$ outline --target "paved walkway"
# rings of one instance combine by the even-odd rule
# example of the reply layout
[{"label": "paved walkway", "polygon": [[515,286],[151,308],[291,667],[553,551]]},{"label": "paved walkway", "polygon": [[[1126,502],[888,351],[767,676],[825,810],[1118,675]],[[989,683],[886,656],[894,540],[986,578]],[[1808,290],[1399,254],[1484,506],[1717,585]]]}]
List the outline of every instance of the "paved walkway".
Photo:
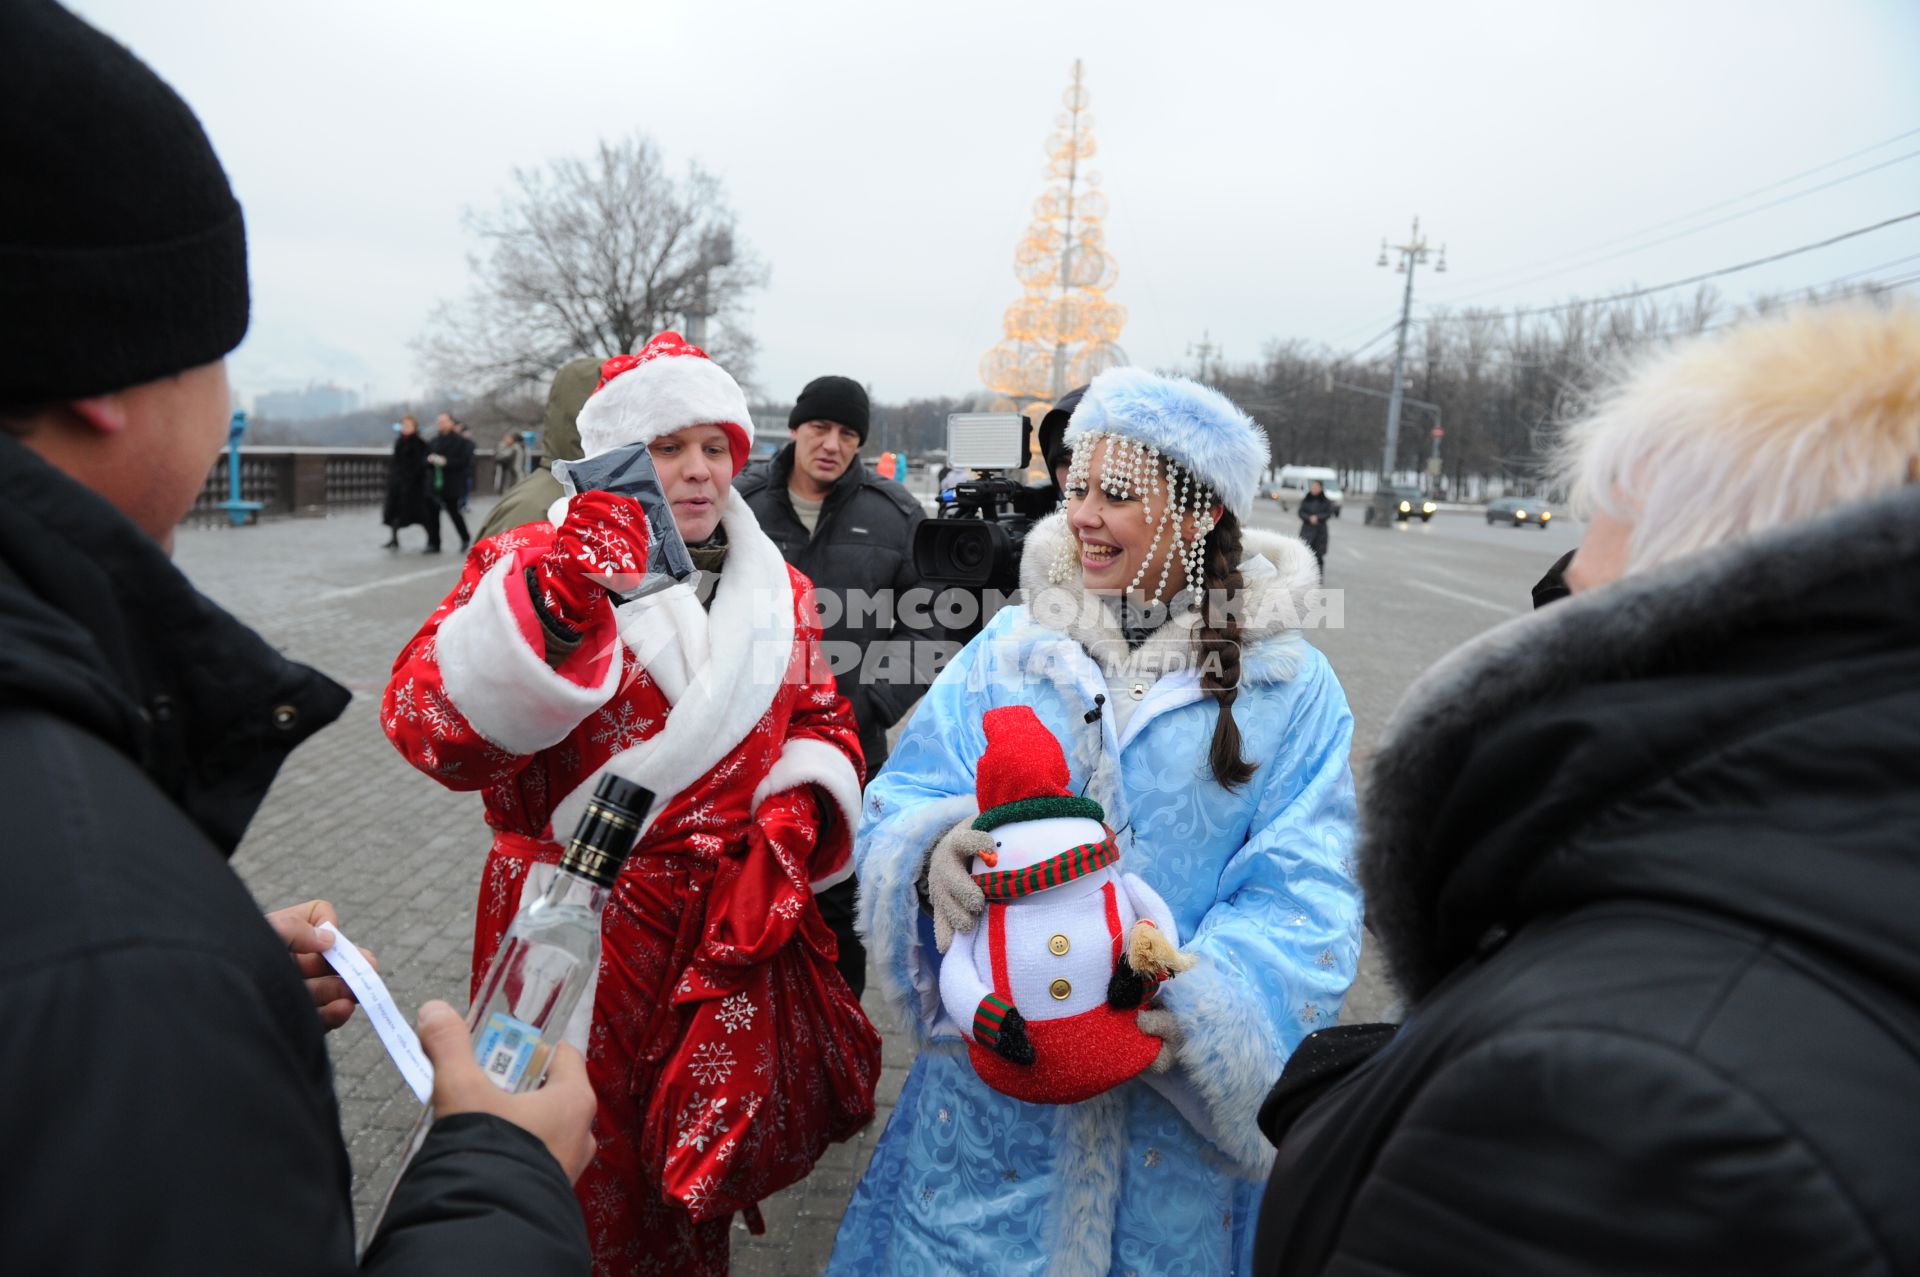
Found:
[{"label": "paved walkway", "polygon": [[[396,552],[379,549],[385,531],[371,508],[239,529],[181,529],[176,559],[204,591],[257,629],[289,655],[319,667],[354,691],[343,719],[294,753],[233,861],[264,908],[322,896],[337,905],[346,934],[375,952],[396,999],[409,1011],[433,996],[464,1006],[475,898],[487,844],[478,795],[451,793],[409,767],[383,738],[376,715],[391,659],[458,578],[459,555],[422,556],[418,529],[403,534],[409,548]],[[911,1055],[870,988],[865,1005],[887,1041],[876,1121],[854,1140],[831,1149],[807,1181],[764,1205],[767,1234],[756,1238],[736,1224],[734,1272],[744,1277],[781,1277],[819,1272],[831,1248],[834,1230],[904,1082]],[[330,1037],[344,1133],[353,1159],[355,1203],[363,1230],[393,1171],[401,1143],[419,1109],[361,1016]],[[1371,975],[1349,1004],[1374,1010],[1382,998]],[[485,517],[481,501],[469,523]]]}]

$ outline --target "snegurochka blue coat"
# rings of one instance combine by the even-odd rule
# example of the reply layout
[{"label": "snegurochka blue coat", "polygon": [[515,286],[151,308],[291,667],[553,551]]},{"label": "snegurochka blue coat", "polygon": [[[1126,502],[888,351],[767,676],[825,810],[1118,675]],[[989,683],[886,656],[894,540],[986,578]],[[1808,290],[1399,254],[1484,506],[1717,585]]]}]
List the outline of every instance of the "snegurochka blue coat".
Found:
[{"label": "snegurochka blue coat", "polygon": [[[888,1001],[921,1050],[840,1230],[829,1273],[910,1277],[991,1274],[1007,1277],[1204,1277],[1247,1272],[1259,1193],[1273,1153],[1254,1123],[1258,1106],[1302,1036],[1334,1022],[1357,967],[1362,907],[1349,856],[1354,834],[1350,709],[1326,660],[1298,631],[1330,620],[1311,552],[1295,539],[1247,533],[1240,695],[1232,708],[1255,776],[1234,792],[1219,786],[1206,763],[1218,705],[1201,694],[1192,630],[1179,614],[1132,650],[1107,605],[1076,588],[1048,586],[1045,573],[1068,530],[1058,514],[1034,527],[1024,554],[1025,603],[1002,610],[941,674],[914,713],[886,768],[868,787],[855,849],[862,927]],[[1196,968],[1173,979],[1160,994],[1185,1037],[1170,1075],[1138,1079],[1077,1106],[1031,1106],[988,1089],[970,1069],[957,1025],[942,1012],[937,985],[939,953],[915,888],[932,845],[955,823],[975,814],[974,774],[988,708],[1027,703],[1062,742],[1076,785],[1102,804],[1122,846],[1121,869],[1139,874],[1170,904]],[[1092,726],[1084,721],[1099,694],[1108,707]],[[1118,702],[1133,702],[1123,728]]]}]

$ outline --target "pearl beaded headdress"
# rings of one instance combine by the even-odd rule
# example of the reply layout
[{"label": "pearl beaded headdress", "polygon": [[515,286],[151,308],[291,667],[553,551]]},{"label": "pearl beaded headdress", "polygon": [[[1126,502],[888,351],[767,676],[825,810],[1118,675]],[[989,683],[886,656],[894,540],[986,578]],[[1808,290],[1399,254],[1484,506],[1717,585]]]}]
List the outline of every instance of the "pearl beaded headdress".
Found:
[{"label": "pearl beaded headdress", "polygon": [[[1219,501],[1211,489],[1197,480],[1186,466],[1154,447],[1127,436],[1104,432],[1088,432],[1077,438],[1066,484],[1069,490],[1086,489],[1094,452],[1103,453],[1100,487],[1109,496],[1139,498],[1143,520],[1152,530],[1152,539],[1127,592],[1139,591],[1164,538],[1177,541],[1188,517],[1194,518],[1194,535],[1166,556],[1148,603],[1154,606],[1166,601],[1171,568],[1177,556],[1183,567],[1184,579],[1176,590],[1187,590],[1189,607],[1197,611],[1202,588],[1206,538],[1216,524],[1211,511]],[[1049,569],[1049,580],[1056,585],[1073,582],[1078,565],[1079,534],[1069,525],[1070,536],[1062,538],[1060,549]]]}]

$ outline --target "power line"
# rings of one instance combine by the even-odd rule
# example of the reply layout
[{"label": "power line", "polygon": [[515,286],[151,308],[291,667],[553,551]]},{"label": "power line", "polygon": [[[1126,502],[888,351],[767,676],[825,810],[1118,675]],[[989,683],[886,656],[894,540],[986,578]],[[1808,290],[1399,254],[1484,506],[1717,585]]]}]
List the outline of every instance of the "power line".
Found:
[{"label": "power line", "polygon": [[1627,256],[1711,229],[1833,187],[1891,166],[1920,156],[1920,149],[1902,155],[1765,203],[1641,244],[1598,257],[1576,262],[1556,270],[1448,299],[1456,303],[1528,285]]},{"label": "power line", "polygon": [[1765,194],[1920,134],[1920,128],[1915,128],[1763,186],[1642,228],[1575,250],[1500,271],[1490,272],[1484,279],[1517,274],[1566,261],[1621,244]]},{"label": "power line", "polygon": [[1632,299],[1744,271],[1799,255],[1919,218],[1920,210],[1911,212],[1790,250],[1666,283],[1595,298],[1582,299],[1551,306],[1519,308],[1510,311],[1476,312],[1482,317],[1503,319],[1556,312]]},{"label": "power line", "polygon": [[1400,323],[1396,320],[1362,345],[1339,357],[1338,362],[1343,362],[1352,360],[1387,336],[1395,332]]},{"label": "power line", "polygon": [[[1646,331],[1639,336],[1647,340],[1678,335],[1695,336],[1722,330],[1752,318],[1749,314],[1737,312],[1727,318],[1695,328],[1683,323]],[[1920,270],[1897,278],[1868,280],[1843,288],[1828,298],[1889,291],[1920,283]],[[1511,349],[1495,347],[1486,351],[1490,357],[1503,360],[1510,368],[1544,368],[1560,366],[1558,361],[1535,361],[1516,358]],[[1808,285],[1788,291],[1811,294],[1839,285],[1861,273],[1856,272],[1819,284]],[[1904,262],[1920,259],[1920,253],[1870,269],[1877,270]]]}]

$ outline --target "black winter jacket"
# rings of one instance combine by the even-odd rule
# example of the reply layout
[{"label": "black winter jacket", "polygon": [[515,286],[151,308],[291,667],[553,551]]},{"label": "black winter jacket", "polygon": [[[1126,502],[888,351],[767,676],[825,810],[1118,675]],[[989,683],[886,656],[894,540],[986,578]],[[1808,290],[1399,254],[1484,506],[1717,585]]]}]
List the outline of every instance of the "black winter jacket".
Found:
[{"label": "black winter jacket", "polygon": [[1920,487],[1908,490],[1580,595],[1500,627],[1441,662],[1408,695],[1371,767],[1360,861],[1373,925],[1413,1011],[1390,1045],[1355,1068],[1339,1058],[1340,1031],[1302,1047],[1262,1116],[1280,1149],[1258,1229],[1258,1274],[1914,1274],[1920,1262],[1920,960]]},{"label": "black winter jacket", "polygon": [[[0,873],[0,1089],[0,1140],[11,1166],[0,1202],[0,1273],[334,1274],[355,1271],[350,1174],[323,1036],[313,1003],[286,952],[227,861],[287,753],[342,712],[348,693],[316,672],[286,659],[194,590],[154,543],[97,496],[0,436]],[[560,1168],[534,1137],[496,1118],[467,1114],[436,1124],[366,1261],[378,1273],[586,1272],[589,1260],[580,1210]]]},{"label": "black winter jacket", "polygon": [[444,474],[449,481],[458,478],[462,483],[472,469],[477,446],[458,432],[436,434],[428,444],[430,453],[445,458]]},{"label": "black winter jacket", "polygon": [[[823,639],[841,691],[851,702],[860,728],[867,779],[877,775],[887,756],[886,734],[932,682],[940,659],[958,650],[929,612],[930,599],[905,597],[923,590],[911,556],[914,530],[926,515],[902,484],[873,475],[858,456],[829,492],[812,535],[793,510],[788,488],[794,462],[794,446],[790,444],[769,461],[749,467],[734,481],[761,525],[792,565],[809,577],[834,623],[825,627]],[[892,601],[882,607],[860,603],[885,596]]]},{"label": "black winter jacket", "polygon": [[426,459],[430,452],[429,444],[417,432],[412,435],[402,435],[396,438],[391,462],[383,511],[383,524],[396,529],[414,525],[437,526],[437,516],[432,501],[432,488]]}]

